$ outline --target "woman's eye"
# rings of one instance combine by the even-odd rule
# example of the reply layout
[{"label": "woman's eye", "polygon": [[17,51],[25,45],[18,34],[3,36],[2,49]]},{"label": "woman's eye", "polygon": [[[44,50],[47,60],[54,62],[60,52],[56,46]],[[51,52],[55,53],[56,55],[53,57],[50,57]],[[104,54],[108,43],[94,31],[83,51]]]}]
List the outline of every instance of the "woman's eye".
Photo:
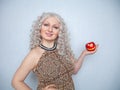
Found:
[{"label": "woman's eye", "polygon": [[49,24],[42,24],[45,26],[49,26]]},{"label": "woman's eye", "polygon": [[55,29],[59,29],[59,27],[54,27]]}]

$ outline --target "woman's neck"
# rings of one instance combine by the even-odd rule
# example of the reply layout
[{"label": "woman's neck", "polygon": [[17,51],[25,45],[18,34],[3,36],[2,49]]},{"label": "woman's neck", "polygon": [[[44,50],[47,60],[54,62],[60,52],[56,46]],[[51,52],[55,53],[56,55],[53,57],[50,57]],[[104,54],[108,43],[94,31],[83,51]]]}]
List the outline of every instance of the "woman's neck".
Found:
[{"label": "woman's neck", "polygon": [[46,47],[51,48],[54,46],[54,41],[48,41],[42,40],[41,43],[43,45]]}]

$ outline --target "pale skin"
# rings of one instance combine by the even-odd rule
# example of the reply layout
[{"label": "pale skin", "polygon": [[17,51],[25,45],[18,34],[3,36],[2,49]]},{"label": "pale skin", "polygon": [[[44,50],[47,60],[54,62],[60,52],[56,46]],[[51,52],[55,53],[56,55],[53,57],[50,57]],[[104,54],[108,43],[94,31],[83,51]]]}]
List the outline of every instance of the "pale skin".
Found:
[{"label": "pale skin", "polygon": [[[39,47],[35,47],[37,48],[32,49],[24,59],[19,67],[16,72],[12,80],[12,86],[13,86],[15,90],[32,90],[24,81],[30,72],[36,67],[39,60],[39,59],[45,51],[46,50],[44,50]],[[50,17],[44,20],[40,31],[41,33],[42,39],[41,43],[45,46],[49,48],[51,48],[53,46],[54,42],[56,39],[59,33],[60,24],[58,20],[54,17]],[[73,60],[71,56],[71,60],[73,61],[74,65],[74,74],[76,74],[79,70],[81,67],[83,62],[86,55],[93,54],[95,53],[98,47],[98,44],[95,51],[87,51],[86,49],[82,51],[81,55],[79,56],[78,60]],[[42,89],[45,90],[57,90],[49,87],[53,86],[55,85],[50,85]]]}]

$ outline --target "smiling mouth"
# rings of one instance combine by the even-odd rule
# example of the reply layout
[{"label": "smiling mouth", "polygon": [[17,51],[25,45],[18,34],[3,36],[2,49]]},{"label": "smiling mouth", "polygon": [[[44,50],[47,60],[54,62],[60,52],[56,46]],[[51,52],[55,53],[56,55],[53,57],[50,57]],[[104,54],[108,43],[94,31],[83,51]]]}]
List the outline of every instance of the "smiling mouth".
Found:
[{"label": "smiling mouth", "polygon": [[51,33],[46,33],[47,36],[50,37],[54,34]]}]

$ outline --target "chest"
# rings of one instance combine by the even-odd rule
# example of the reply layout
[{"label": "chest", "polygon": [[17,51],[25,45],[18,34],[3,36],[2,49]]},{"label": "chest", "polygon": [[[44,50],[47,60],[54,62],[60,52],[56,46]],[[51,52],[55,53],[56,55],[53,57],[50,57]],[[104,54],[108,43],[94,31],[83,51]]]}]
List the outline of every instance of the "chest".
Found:
[{"label": "chest", "polygon": [[50,54],[46,54],[41,57],[39,62],[38,63],[37,67],[36,71],[37,69],[37,74],[38,74],[40,78],[45,79],[55,78],[65,74],[71,75],[71,73],[73,70],[73,64],[69,61],[66,60],[65,57],[58,55],[60,54],[52,53],[48,53]]}]

